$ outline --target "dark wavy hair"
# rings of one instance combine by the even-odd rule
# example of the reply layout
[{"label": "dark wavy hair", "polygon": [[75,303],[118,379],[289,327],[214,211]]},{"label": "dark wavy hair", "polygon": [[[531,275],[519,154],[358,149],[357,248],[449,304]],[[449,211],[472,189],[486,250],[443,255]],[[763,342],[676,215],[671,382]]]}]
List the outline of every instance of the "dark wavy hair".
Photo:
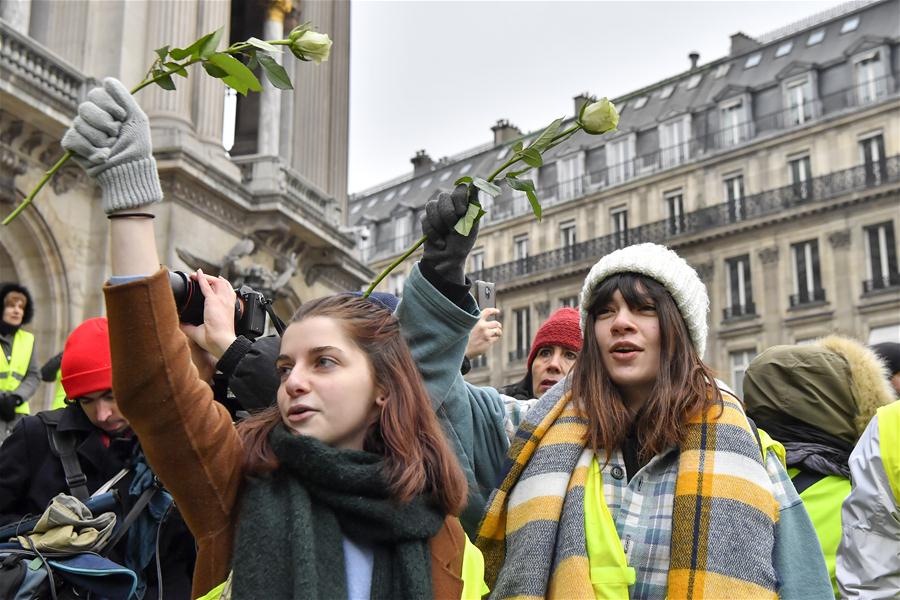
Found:
[{"label": "dark wavy hair", "polygon": [[[604,280],[595,288],[588,305],[583,348],[572,369],[572,393],[575,404],[589,420],[588,443],[595,453],[605,449],[607,461],[613,450],[620,447],[633,427],[636,433],[642,461],[683,442],[686,422],[693,415],[721,401],[721,395],[714,382],[714,374],[702,361],[693,345],[687,326],[671,294],[657,280],[634,273],[618,273]],[[601,349],[594,333],[597,312],[611,302],[613,294],[618,290],[629,307],[634,309],[649,305],[655,306],[660,332],[660,370],[649,397],[635,415],[630,413],[616,384],[610,378],[601,361]]]},{"label": "dark wavy hair", "polygon": [[[459,514],[467,499],[467,482],[455,456],[448,444],[435,414],[427,391],[400,330],[399,322],[389,310],[364,298],[348,294],[340,294],[315,300],[303,305],[292,318],[291,323],[318,316],[328,317],[337,321],[352,340],[367,356],[377,386],[383,390],[387,399],[377,421],[367,434],[363,449],[384,456],[385,475],[395,499],[403,503],[421,494],[427,494],[437,506],[449,514]],[[273,471],[278,468],[278,461],[268,441],[269,432],[282,421],[278,406],[273,406],[240,422],[238,431],[244,441],[245,465],[250,476]]]},{"label": "dark wavy hair", "polygon": [[0,308],[4,305],[6,297],[10,292],[16,292],[20,293],[26,297],[26,303],[23,316],[22,325],[30,323],[34,314],[34,305],[32,297],[29,291],[25,286],[13,282],[3,283],[0,289]]}]

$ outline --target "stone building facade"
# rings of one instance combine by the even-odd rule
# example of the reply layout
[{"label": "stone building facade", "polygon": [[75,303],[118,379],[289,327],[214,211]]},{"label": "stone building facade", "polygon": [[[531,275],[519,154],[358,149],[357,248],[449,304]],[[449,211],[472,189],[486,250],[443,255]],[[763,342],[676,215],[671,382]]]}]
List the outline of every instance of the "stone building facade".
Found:
[{"label": "stone building facade", "polygon": [[[149,117],[165,200],[157,209],[157,240],[164,263],[172,269],[226,271],[232,280],[272,293],[276,312],[286,319],[304,301],[343,289],[358,289],[372,274],[358,258],[353,238],[345,229],[349,90],[349,3],[336,0],[231,2],[224,0],[85,1],[1,0],[0,5],[0,210],[5,216],[40,179],[44,171],[63,154],[58,142],[73,118],[78,103],[103,77],[115,76],[129,86],[142,80],[157,47],[185,45],[224,25],[224,39],[279,38],[296,23],[309,21],[335,40],[330,60],[318,66],[299,62],[288,53],[282,60],[294,84],[294,92],[281,92],[265,84],[263,92],[234,101],[221,82],[198,72],[177,81],[177,92],[151,87],[139,92],[137,99]],[[84,319],[104,313],[101,287],[109,275],[107,228],[99,203],[99,192],[74,163],[69,163],[20,217],[0,231],[0,281],[17,280],[31,288],[37,311],[32,325],[41,361],[61,350],[67,334]],[[223,145],[223,129],[235,130],[231,153]],[[226,124],[226,105],[234,107]],[[49,389],[37,404],[49,401]]]},{"label": "stone building facade", "polygon": [[[802,342],[837,331],[871,342],[900,339],[900,277],[897,240],[900,225],[900,51],[900,0],[849,3],[757,39],[735,33],[729,55],[704,64],[692,53],[688,70],[613,100],[622,113],[618,133],[598,138],[580,134],[546,154],[542,168],[522,176],[535,178],[544,218],[538,224],[524,195],[504,187],[498,199],[482,198],[488,210],[469,264],[469,278],[496,282],[505,335],[469,375],[470,381],[498,385],[520,378],[535,329],[557,306],[575,305],[585,274],[601,256],[623,245],[650,241],[672,246],[697,269],[711,293],[710,331],[705,359],[721,377],[740,391],[744,368],[756,353],[774,344]],[[424,203],[462,175],[485,175],[504,162],[514,141],[529,142],[538,132],[524,135],[506,121],[496,123],[492,142],[436,163],[422,150],[413,158],[414,172],[350,198],[350,223],[369,231],[363,257],[378,272],[420,236],[418,222]],[[391,291],[400,290],[411,260],[384,285]],[[576,96],[572,115],[587,98]]]}]

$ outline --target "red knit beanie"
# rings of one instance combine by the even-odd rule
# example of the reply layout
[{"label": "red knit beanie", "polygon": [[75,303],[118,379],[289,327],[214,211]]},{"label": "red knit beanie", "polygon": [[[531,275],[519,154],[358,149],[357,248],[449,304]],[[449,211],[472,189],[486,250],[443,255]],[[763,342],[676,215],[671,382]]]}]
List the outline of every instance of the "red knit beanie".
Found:
[{"label": "red knit beanie", "polygon": [[532,344],[527,363],[527,367],[530,372],[533,361],[539,349],[545,346],[561,346],[579,353],[582,347],[582,336],[580,326],[580,313],[574,308],[563,307],[554,312],[543,324],[538,330]]},{"label": "red knit beanie", "polygon": [[111,359],[107,319],[104,316],[87,320],[76,328],[66,340],[61,365],[61,381],[68,399],[74,399],[98,391],[108,390],[112,388]]}]

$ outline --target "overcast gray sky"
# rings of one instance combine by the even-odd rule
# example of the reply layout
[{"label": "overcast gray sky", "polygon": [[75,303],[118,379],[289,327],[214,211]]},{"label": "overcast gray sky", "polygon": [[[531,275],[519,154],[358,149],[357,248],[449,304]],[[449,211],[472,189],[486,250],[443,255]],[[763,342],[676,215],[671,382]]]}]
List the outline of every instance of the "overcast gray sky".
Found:
[{"label": "overcast gray sky", "polygon": [[842,4],[834,1],[743,1],[567,2],[559,0],[529,1],[353,0],[351,23],[351,74],[349,190],[355,193],[411,171],[409,160],[419,148],[436,158],[453,155],[492,140],[491,125],[505,117],[526,132],[543,127],[556,117],[572,114],[572,97],[581,92],[613,98],[688,69],[690,51],[698,50],[701,65],[728,54],[731,34],[740,31],[755,37]]}]

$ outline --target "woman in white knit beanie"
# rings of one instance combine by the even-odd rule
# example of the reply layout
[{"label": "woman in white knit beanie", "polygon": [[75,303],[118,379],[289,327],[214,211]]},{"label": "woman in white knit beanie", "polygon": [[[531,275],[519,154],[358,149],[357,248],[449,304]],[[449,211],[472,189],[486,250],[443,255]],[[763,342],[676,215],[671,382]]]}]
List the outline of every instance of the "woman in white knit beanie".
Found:
[{"label": "woman in white knit beanie", "polygon": [[583,349],[567,379],[548,391],[526,415],[515,436],[509,455],[511,466],[489,502],[476,542],[485,554],[487,582],[494,597],[535,596],[618,598],[757,598],[828,597],[831,589],[816,534],[774,451],[758,438],[738,399],[717,387],[712,370],[702,362],[707,333],[708,294],[695,271],[673,251],[655,244],[642,244],[619,249],[602,258],[588,273],[580,298]]}]

